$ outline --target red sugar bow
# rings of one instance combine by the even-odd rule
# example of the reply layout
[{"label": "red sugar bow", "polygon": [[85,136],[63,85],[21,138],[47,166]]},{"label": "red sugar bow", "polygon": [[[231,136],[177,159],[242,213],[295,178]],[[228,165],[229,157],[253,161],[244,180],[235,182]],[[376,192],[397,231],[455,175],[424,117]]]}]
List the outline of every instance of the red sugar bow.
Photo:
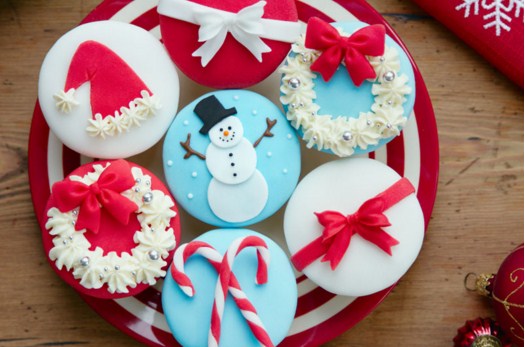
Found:
[{"label": "red sugar bow", "polygon": [[364,80],[376,77],[375,71],[365,56],[379,56],[383,55],[385,46],[385,27],[382,25],[371,25],[358,30],[349,37],[344,37],[340,35],[336,28],[318,18],[314,17],[309,20],[306,32],[305,47],[323,52],[311,66],[310,69],[320,73],[325,81],[329,81],[343,60],[344,60],[348,73],[356,86],[360,86]]},{"label": "red sugar bow", "polygon": [[388,219],[383,212],[387,210],[400,201],[416,191],[408,179],[401,178],[386,190],[364,202],[357,211],[346,216],[339,212],[329,210],[319,213],[315,213],[319,222],[323,227],[322,235],[305,246],[292,256],[291,261],[300,272],[321,257],[321,262],[330,262],[331,269],[335,270],[349,248],[352,235],[357,234],[367,241],[373,243],[387,254],[392,255],[391,248],[400,242],[382,229],[391,225]]},{"label": "red sugar bow", "polygon": [[62,212],[70,211],[80,206],[77,220],[75,224],[75,230],[79,230],[86,229],[94,233],[98,233],[100,227],[101,209],[105,209],[113,218],[123,225],[127,225],[131,214],[137,210],[138,206],[133,202],[120,194],[134,185],[134,180],[127,162],[122,160],[118,160],[111,163],[102,173],[97,181],[90,185],[85,184],[77,181],[65,180],[55,183],[52,188],[52,192],[56,206]]}]

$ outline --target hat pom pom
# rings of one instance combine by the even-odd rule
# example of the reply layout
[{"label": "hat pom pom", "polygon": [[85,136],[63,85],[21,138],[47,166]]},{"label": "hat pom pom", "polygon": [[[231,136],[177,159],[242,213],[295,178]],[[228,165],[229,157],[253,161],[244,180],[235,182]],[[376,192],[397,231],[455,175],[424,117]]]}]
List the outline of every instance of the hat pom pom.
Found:
[{"label": "hat pom pom", "polygon": [[79,104],[74,97],[75,90],[76,89],[72,88],[66,92],[63,90],[53,95],[54,100],[55,99],[56,103],[56,107],[63,113],[70,113],[73,108],[74,107],[79,105]]}]

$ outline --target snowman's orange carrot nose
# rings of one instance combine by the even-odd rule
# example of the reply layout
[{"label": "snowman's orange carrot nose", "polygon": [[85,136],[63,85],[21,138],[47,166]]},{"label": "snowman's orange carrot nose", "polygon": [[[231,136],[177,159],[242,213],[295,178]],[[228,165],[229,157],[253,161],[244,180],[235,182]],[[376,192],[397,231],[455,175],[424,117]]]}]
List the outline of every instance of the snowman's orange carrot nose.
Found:
[{"label": "snowman's orange carrot nose", "polygon": [[229,135],[229,131],[225,130],[223,133],[224,136],[228,136]]}]

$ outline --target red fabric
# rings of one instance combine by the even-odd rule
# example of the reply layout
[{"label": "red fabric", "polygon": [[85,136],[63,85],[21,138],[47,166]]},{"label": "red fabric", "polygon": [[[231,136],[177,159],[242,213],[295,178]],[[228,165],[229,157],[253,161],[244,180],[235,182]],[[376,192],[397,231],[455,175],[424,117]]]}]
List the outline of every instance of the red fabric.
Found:
[{"label": "red fabric", "polygon": [[80,206],[75,229],[80,230],[86,229],[97,234],[100,226],[101,210],[103,207],[112,217],[123,225],[127,225],[129,222],[130,215],[138,209],[136,204],[120,194],[134,185],[134,180],[128,164],[124,160],[119,160],[112,163],[100,176],[97,182],[89,185],[77,181],[65,180],[55,183],[52,188],[52,193],[56,198],[56,204],[58,209],[62,212],[70,211]]},{"label": "red fabric", "polygon": [[315,213],[319,222],[324,228],[321,236],[297,252],[291,259],[293,264],[300,271],[322,256],[321,262],[329,262],[332,270],[336,268],[344,256],[350,244],[351,239],[355,233],[379,247],[383,251],[392,256],[391,247],[400,243],[381,228],[391,226],[388,218],[382,213],[415,191],[411,183],[406,178],[402,178],[383,192],[363,203],[355,213],[346,216],[338,211],[326,211],[319,213]]},{"label": "red fabric", "polygon": [[97,112],[101,114],[103,118],[109,115],[113,116],[122,107],[129,107],[129,103],[135,99],[141,97],[141,91],[146,90],[151,96],[152,93],[141,79],[125,61],[109,48],[102,44],[95,41],[84,41],[77,49],[71,61],[64,89],[66,92],[72,88],[76,89],[86,82],[90,82],[90,100],[93,119]]},{"label": "red fabric", "polygon": [[379,56],[383,55],[385,46],[385,27],[379,24],[368,26],[358,30],[348,37],[342,37],[335,27],[316,17],[312,17],[308,23],[306,32],[305,45],[308,48],[323,51],[319,57],[311,66],[311,70],[320,73],[325,81],[329,81],[343,60],[345,62],[346,68],[355,85],[360,86],[364,80],[376,77],[375,71],[365,56]]},{"label": "red fabric", "polygon": [[[431,0],[412,0],[456,34],[461,39],[480,54],[516,84],[523,88],[524,64],[524,39],[523,16],[523,5],[519,1],[505,0],[500,1],[494,0],[443,0],[439,1]],[[502,21],[500,26],[495,22],[498,18]]]}]

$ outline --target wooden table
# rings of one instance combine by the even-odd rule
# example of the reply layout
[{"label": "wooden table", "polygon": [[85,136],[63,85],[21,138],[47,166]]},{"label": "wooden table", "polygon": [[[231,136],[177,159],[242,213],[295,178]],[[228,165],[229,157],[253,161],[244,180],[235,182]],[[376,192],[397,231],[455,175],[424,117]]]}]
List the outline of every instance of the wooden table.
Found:
[{"label": "wooden table", "polygon": [[[495,272],[506,254],[523,241],[523,91],[514,85],[441,25],[408,1],[384,0],[370,0],[371,4],[381,12],[404,40],[422,72],[433,101],[439,130],[441,165],[438,195],[422,253],[413,267],[391,294],[372,314],[348,332],[326,346],[449,346],[458,326],[468,319],[493,315],[489,301],[466,291],[463,286],[463,278],[467,272]],[[134,346],[139,344],[107,323],[87,307],[77,294],[58,278],[47,263],[41,246],[40,231],[33,213],[27,174],[27,143],[32,113],[37,94],[37,77],[42,59],[53,42],[74,26],[97,4],[98,0],[58,0],[52,1],[30,0],[1,0],[0,5],[0,140],[0,234],[4,241],[0,243],[1,278],[0,283],[0,346],[61,346],[70,345],[103,346]]]}]

